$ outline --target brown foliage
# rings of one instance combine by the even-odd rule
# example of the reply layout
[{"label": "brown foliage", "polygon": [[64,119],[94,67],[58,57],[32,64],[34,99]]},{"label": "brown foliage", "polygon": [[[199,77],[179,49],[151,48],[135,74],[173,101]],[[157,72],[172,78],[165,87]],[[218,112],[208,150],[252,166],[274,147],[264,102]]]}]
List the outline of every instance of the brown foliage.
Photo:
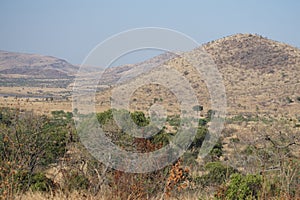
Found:
[{"label": "brown foliage", "polygon": [[171,192],[175,190],[176,190],[179,192],[184,189],[187,188],[188,184],[187,178],[189,170],[188,168],[182,166],[182,161],[180,158],[172,167],[169,174],[163,195],[167,197],[165,198],[169,198],[171,196]]}]

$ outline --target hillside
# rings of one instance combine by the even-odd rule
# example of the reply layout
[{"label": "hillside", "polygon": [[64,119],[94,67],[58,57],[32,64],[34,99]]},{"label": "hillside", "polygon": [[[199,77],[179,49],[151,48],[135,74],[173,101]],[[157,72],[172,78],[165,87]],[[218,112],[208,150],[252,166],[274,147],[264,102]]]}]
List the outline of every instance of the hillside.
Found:
[{"label": "hillside", "polygon": [[[300,50],[285,44],[268,39],[258,35],[248,34],[237,34],[207,43],[197,49],[186,53],[190,56],[197,57],[199,48],[204,48],[214,61],[222,75],[226,90],[228,109],[230,115],[251,113],[258,112],[263,114],[297,116],[300,105],[299,99],[300,83]],[[160,103],[167,107],[168,112],[175,112],[179,105],[176,99],[166,88],[155,85],[146,86],[144,85],[133,93],[131,109],[147,110],[154,103],[154,99],[164,99]],[[204,105],[206,111],[210,109],[209,96],[203,77],[183,59],[178,57],[167,60],[163,60],[164,63],[180,72],[182,76],[188,79],[192,88],[196,91],[200,104]],[[108,98],[111,94],[111,90],[99,94],[98,102],[101,108],[110,106],[110,102]],[[138,65],[134,67],[125,69],[129,75]],[[168,80],[172,81],[172,77],[168,76]],[[150,70],[155,71],[157,66]],[[140,79],[143,79],[143,75],[141,75]],[[115,77],[119,75],[115,74]]]},{"label": "hillside", "polygon": [[228,103],[231,109],[236,112],[243,111],[259,111],[264,113],[295,115],[300,105],[297,100],[299,96],[300,86],[299,78],[300,74],[300,50],[285,44],[268,39],[258,35],[246,34],[238,34],[208,43],[204,47],[207,51],[214,59],[220,71],[223,75],[228,99]]},{"label": "hillside", "polygon": [[[0,131],[3,135],[0,139],[0,150],[2,158],[0,175],[4,181],[0,181],[0,198],[7,199],[71,199],[232,199],[299,199],[300,167],[300,140],[299,136],[300,126],[300,79],[300,49],[253,34],[237,34],[210,42],[191,51],[176,55],[168,52],[140,63],[124,65],[100,71],[97,66],[89,67],[75,78],[76,67],[61,59],[36,55],[1,52],[0,83]],[[181,112],[181,103],[192,94],[184,92],[191,88],[203,108],[196,132],[191,144],[182,156],[171,165],[169,158],[175,152],[154,160],[148,153],[154,152],[175,141],[182,142],[185,137],[176,137],[182,127],[188,125],[191,121],[187,112]],[[206,84],[207,77],[214,78],[209,72],[212,66],[216,66],[220,73],[225,87],[228,113],[221,133],[213,143],[212,148],[205,157],[200,156],[205,140],[213,137],[209,129],[213,129],[211,97]],[[97,142],[102,145],[103,141],[94,131],[88,137],[84,130],[95,130],[90,123],[90,118],[84,121],[85,113],[94,112],[94,99],[97,119],[110,146],[111,142],[126,152],[143,153],[146,160],[135,159],[122,164],[122,154],[115,156],[113,151],[108,151],[107,162],[97,160],[90,153],[94,151],[105,156],[105,147],[98,148]],[[131,134],[136,132],[127,126],[130,118],[142,129],[143,133],[150,134],[146,127],[152,119],[147,117],[163,106],[165,113],[160,113],[164,118],[163,124],[158,124],[159,131],[144,138]],[[113,100],[129,103],[130,117],[123,110],[117,118],[111,109]],[[166,161],[169,165],[148,173],[129,173],[130,169],[139,170],[147,165],[159,166]],[[105,165],[115,162],[122,165],[117,170]],[[194,68],[196,63],[206,69],[199,72]],[[224,95],[214,88],[217,95]],[[178,98],[175,91],[179,92],[182,97]],[[197,106],[188,101],[188,106]],[[124,120],[121,124],[115,119]],[[92,139],[88,144],[86,138]],[[130,99],[126,99],[127,91]],[[85,122],[78,125],[79,120]],[[184,146],[179,143],[178,147]]]},{"label": "hillside", "polygon": [[[226,91],[228,114],[233,116],[237,114],[246,115],[253,113],[266,114],[274,116],[284,115],[294,117],[298,117],[300,90],[300,50],[294,47],[253,34],[236,34],[207,43],[185,55],[193,57],[199,57],[199,50],[204,48],[214,61],[222,76]],[[78,67],[70,64],[63,60],[48,56],[15,53],[0,51],[0,83],[3,87],[1,93],[8,96],[41,97],[57,96],[58,99],[71,97],[74,75],[77,71]],[[210,97],[203,76],[180,57],[170,53],[166,53],[140,63],[132,64],[106,69],[102,74],[98,89],[96,109],[100,111],[108,110],[111,105],[110,99],[112,90],[116,88],[115,84],[126,86],[136,80],[143,80],[144,76],[160,69],[163,64],[178,71],[182,76],[186,78],[198,97],[199,103],[204,106],[203,114],[210,109]],[[167,87],[154,84],[147,85],[143,84],[137,90],[133,91],[129,109],[147,111],[154,103],[162,105],[166,108],[168,114],[179,113],[179,103],[174,95]],[[69,100],[63,107],[66,111],[71,111],[71,102]],[[85,79],[98,68],[92,69],[81,77]],[[171,76],[161,78],[170,81],[177,81]],[[40,92],[41,88],[60,88],[59,90],[53,89],[49,90],[41,89],[45,92]],[[36,105],[41,110],[45,109],[45,105]],[[10,104],[2,104],[14,106],[16,102]],[[56,108],[61,109],[61,105]]]},{"label": "hillside", "polygon": [[74,75],[78,67],[75,66],[62,59],[60,59],[50,56],[45,56],[34,54],[16,53],[14,52],[0,51],[0,74],[13,75],[25,75],[34,78],[53,78],[66,77]]},{"label": "hillside", "polygon": [[[206,54],[202,55],[204,49],[211,57],[221,74],[225,85],[227,104],[227,114],[224,128],[220,137],[222,155],[217,159],[227,166],[231,166],[246,174],[266,174],[267,180],[274,180],[274,177],[285,177],[285,170],[280,160],[295,158],[295,162],[299,162],[300,94],[300,50],[292,46],[268,39],[259,35],[247,34],[238,34],[213,41],[180,56],[165,60],[161,60],[161,64],[167,65],[168,70],[176,69],[182,78],[187,80],[197,96],[199,103],[205,109],[200,113],[205,120],[208,112],[211,108],[210,95],[206,86],[204,74],[199,73],[185,58],[189,56],[208,68],[210,64]],[[98,93],[96,99],[96,110],[101,111],[109,109],[111,105],[111,100],[118,96],[118,100],[126,102],[121,92],[126,90],[133,91],[128,105],[131,111],[138,110],[143,111],[147,116],[155,104],[164,107],[166,116],[177,116],[180,112],[180,101],[167,85],[155,83],[156,78],[176,85],[178,80],[170,74],[161,73],[161,65],[155,65],[150,62],[150,70],[136,77],[127,78],[126,74],[134,73],[136,69],[127,68],[124,74],[126,81]],[[198,158],[197,163],[201,165],[193,174],[196,178],[206,173],[201,170],[205,167],[200,164],[214,158]],[[299,165],[292,170],[294,180],[299,180]],[[167,123],[165,130],[170,133],[175,130]],[[146,83],[149,79],[153,80],[153,84]],[[282,149],[286,149],[287,154],[283,153]],[[114,91],[118,91],[113,96]],[[285,165],[291,167],[289,163]],[[218,173],[214,170],[213,174]],[[134,90],[131,88],[139,88]]]},{"label": "hillside", "polygon": [[14,52],[0,51],[0,78],[1,76],[0,85],[3,86],[16,86],[37,87],[41,86],[46,87],[67,87],[71,80],[74,76],[77,71],[78,67],[73,65],[62,59],[57,58],[50,56],[45,56],[34,54],[16,53]]},{"label": "hillside", "polygon": [[177,55],[167,52],[154,57],[139,63],[133,64],[124,65],[116,67],[114,67],[106,69],[102,75],[100,80],[101,84],[106,85],[110,85],[119,84],[122,82],[128,81],[132,78],[136,76],[142,71],[145,73],[148,72],[154,68],[163,64],[167,61],[176,56]]}]

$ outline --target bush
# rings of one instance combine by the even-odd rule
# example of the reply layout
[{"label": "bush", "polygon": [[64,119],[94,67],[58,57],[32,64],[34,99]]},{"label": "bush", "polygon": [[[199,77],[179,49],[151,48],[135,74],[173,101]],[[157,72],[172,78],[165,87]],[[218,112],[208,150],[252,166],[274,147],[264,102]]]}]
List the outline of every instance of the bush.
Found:
[{"label": "bush", "polygon": [[208,131],[207,127],[199,126],[197,130],[197,132],[192,143],[191,144],[189,148],[191,149],[195,149],[199,150],[197,149],[201,148],[203,142],[207,133],[208,133]]},{"label": "bush", "polygon": [[208,121],[206,118],[202,118],[200,119],[199,120],[199,126],[203,126],[207,125]]},{"label": "bush", "polygon": [[[0,122],[0,170],[0,195],[1,195],[10,191],[10,195],[20,190],[25,191],[29,189],[43,191],[47,191],[52,184],[40,171],[47,167],[51,163],[55,163],[59,158],[63,156],[66,150],[67,134],[73,131],[65,127],[69,122],[62,112],[56,113],[58,118],[52,118],[45,116],[37,116],[30,112],[21,113],[19,110],[9,109],[0,109],[0,111],[2,118]],[[59,114],[62,118],[58,117]],[[5,184],[6,182],[10,185]]]},{"label": "bush", "polygon": [[208,173],[196,178],[196,183],[200,184],[203,186],[210,186],[219,185],[226,181],[230,176],[232,174],[237,172],[237,170],[232,167],[228,166],[224,166],[222,163],[218,162],[210,162],[205,165],[205,169],[207,172]]},{"label": "bush", "polygon": [[32,178],[30,186],[30,189],[33,191],[45,191],[43,192],[49,191],[54,188],[54,184],[52,180],[46,177],[44,173],[37,173],[33,175]]},{"label": "bush", "polygon": [[211,160],[214,161],[218,160],[223,154],[223,146],[221,140],[219,139],[212,149],[209,154],[211,156]]},{"label": "bush", "polygon": [[99,122],[102,126],[106,124],[108,121],[113,119],[113,110],[111,109],[104,112],[98,113],[96,114],[98,115],[96,115]]},{"label": "bush", "polygon": [[29,164],[26,166],[32,170],[37,166],[40,165],[44,166],[53,162],[65,153],[66,137],[69,130],[65,127],[68,122],[65,120],[50,118],[43,116],[35,116],[32,112],[21,113],[16,110],[5,110],[7,111],[0,110],[1,114],[5,116],[6,120],[0,122],[1,131],[2,133],[0,141],[0,154],[3,161],[7,159],[9,160],[13,158],[22,163],[23,164]]},{"label": "bush", "polygon": [[171,139],[173,134],[169,133],[167,133],[163,130],[159,131],[158,133],[151,137],[151,142],[153,142],[155,144],[162,144],[162,146],[168,145]]},{"label": "bush", "polygon": [[175,127],[179,127],[180,126],[180,122],[181,122],[180,116],[177,115],[175,116],[170,117],[172,116],[168,117],[167,116],[167,121],[171,126]]},{"label": "bush", "polygon": [[236,200],[253,199],[258,199],[260,191],[261,191],[262,187],[262,177],[259,175],[254,175],[250,174],[245,176],[237,173],[231,175],[229,183],[225,187],[222,191],[219,191],[216,195],[216,199]]},{"label": "bush", "polygon": [[29,189],[33,191],[40,191],[47,192],[54,188],[54,183],[51,179],[47,178],[45,174],[41,172],[31,174],[31,173],[27,171],[23,171],[19,170],[14,176],[14,183],[11,184],[15,184],[16,188],[13,189],[25,192]]},{"label": "bush", "polygon": [[69,190],[67,191],[80,190],[86,190],[88,189],[90,184],[88,178],[83,174],[76,171],[72,171],[68,173],[66,173],[64,178],[65,184],[65,189]]},{"label": "bush", "polygon": [[131,112],[131,117],[134,122],[137,126],[147,126],[149,124],[149,120],[146,118],[144,113],[140,111],[136,111],[132,113]]},{"label": "bush", "polygon": [[207,116],[208,121],[211,121],[212,116],[216,114],[215,113],[216,111],[210,109],[209,111],[208,109]]}]

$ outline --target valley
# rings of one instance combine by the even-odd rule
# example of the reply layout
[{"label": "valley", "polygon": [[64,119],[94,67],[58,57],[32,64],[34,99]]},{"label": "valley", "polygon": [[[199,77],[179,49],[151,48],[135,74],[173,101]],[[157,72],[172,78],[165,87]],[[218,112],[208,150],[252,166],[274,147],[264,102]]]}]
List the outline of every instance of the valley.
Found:
[{"label": "valley", "polygon": [[[141,199],[153,195],[148,188],[157,192],[164,197],[173,197],[185,199],[189,196],[202,199],[210,198],[221,199],[231,191],[235,195],[246,195],[242,198],[281,199],[291,199],[300,197],[299,189],[300,125],[300,49],[254,34],[235,34],[205,44],[191,51],[176,55],[168,52],[143,62],[105,69],[100,66],[87,67],[85,71],[78,72],[80,67],[69,63],[62,59],[46,56],[0,51],[0,130],[4,133],[0,142],[3,152],[7,152],[6,145],[18,152],[22,151],[24,155],[31,155],[39,146],[34,144],[39,137],[49,149],[40,149],[42,153],[38,156],[34,170],[26,171],[32,164],[25,156],[21,164],[9,159],[19,158],[17,154],[12,154],[12,158],[3,154],[7,162],[12,163],[12,167],[3,166],[8,172],[6,178],[10,180],[13,166],[31,174],[33,181],[36,174],[41,173],[44,178],[41,182],[48,180],[51,190],[58,190],[57,185],[70,193],[75,192],[78,199],[83,198],[78,191],[84,191],[82,195],[95,196],[108,193],[106,197]],[[197,104],[190,105],[199,116],[196,136],[185,154],[169,166],[151,173],[137,174],[128,173],[109,168],[94,159],[83,146],[77,134],[73,119],[90,114],[90,105],[94,106],[97,119],[109,138],[119,147],[141,153],[154,151],[170,143],[177,133],[181,121],[189,119],[185,118],[186,110],[181,110],[182,99],[177,97],[174,88],[184,94],[186,88],[192,89],[196,97]],[[195,58],[196,62],[208,69],[214,65],[221,75],[226,95],[224,105],[227,111],[224,128],[215,145],[205,158],[198,155],[205,138],[209,135],[208,131],[214,111],[212,107],[211,94],[206,83],[206,72],[200,72],[188,61],[187,57]],[[126,97],[122,91],[131,91],[127,107],[131,117],[137,125],[146,126],[149,122],[152,109],[164,108],[165,123],[159,133],[148,138],[135,138],[117,125],[113,118],[112,102],[116,99],[126,103]],[[23,130],[20,134],[31,132],[35,137],[23,136],[30,145],[29,152],[14,134],[19,133],[15,130]],[[81,106],[73,102],[76,94],[85,105]],[[245,187],[242,193],[238,186],[242,181]],[[50,159],[45,163],[38,163],[45,158]],[[186,82],[180,82],[177,76],[181,77]],[[165,84],[160,84],[156,79],[163,80]],[[92,91],[95,97],[87,95]],[[54,149],[61,153],[57,156]],[[41,185],[40,189],[49,190]],[[95,86],[95,78],[99,80]],[[12,189],[3,183],[6,188]]]}]

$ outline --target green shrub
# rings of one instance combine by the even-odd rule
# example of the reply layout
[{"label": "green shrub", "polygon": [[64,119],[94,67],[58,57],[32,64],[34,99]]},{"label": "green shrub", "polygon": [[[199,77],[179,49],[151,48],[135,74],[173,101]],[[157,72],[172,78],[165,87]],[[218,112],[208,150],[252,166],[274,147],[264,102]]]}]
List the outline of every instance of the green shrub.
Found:
[{"label": "green shrub", "polygon": [[75,171],[71,171],[64,177],[65,179],[66,189],[68,189],[68,191],[79,190],[84,190],[88,189],[90,184],[88,178],[81,173]]},{"label": "green shrub", "polygon": [[248,155],[252,155],[255,150],[255,148],[253,146],[249,145],[242,151],[243,154]]},{"label": "green shrub", "polygon": [[33,191],[50,191],[50,188],[54,189],[54,184],[52,180],[46,177],[45,174],[41,173],[37,173],[33,175],[31,182],[30,189]]},{"label": "green shrub", "polygon": [[17,190],[20,190],[24,192],[28,190],[29,189],[33,191],[40,191],[47,192],[54,188],[54,183],[51,179],[47,178],[45,174],[40,172],[32,174],[28,172],[24,171],[18,171],[15,176],[15,180],[17,184]]},{"label": "green shrub", "polygon": [[107,123],[108,121],[113,119],[113,110],[111,109],[106,111],[99,113],[98,112],[96,116],[100,124],[103,125]]},{"label": "green shrub", "polygon": [[206,135],[208,132],[208,131],[207,127],[201,126],[199,126],[197,130],[197,132],[195,136],[193,141],[190,146],[189,149],[192,149],[199,150],[201,147]]},{"label": "green shrub", "polygon": [[254,175],[250,174],[245,176],[237,173],[231,175],[228,185],[225,188],[220,194],[220,192],[216,195],[216,199],[236,200],[253,199],[258,199],[260,191],[261,191],[262,187],[262,177],[259,175]]},{"label": "green shrub", "polygon": [[223,146],[221,140],[219,139],[212,149],[209,154],[211,157],[212,161],[218,160],[223,154]]},{"label": "green shrub", "polygon": [[237,170],[230,166],[224,166],[222,163],[218,162],[210,162],[205,165],[205,169],[207,173],[201,176],[196,178],[196,183],[200,184],[203,186],[208,186],[219,185],[226,181],[230,176],[232,174],[237,172]]},{"label": "green shrub", "polygon": [[160,132],[156,134],[151,138],[151,141],[155,144],[162,144],[163,146],[168,145],[171,139],[172,135],[171,133],[167,133],[163,130],[160,130],[162,131],[158,131]]},{"label": "green shrub", "polygon": [[134,122],[137,126],[147,126],[149,124],[149,120],[146,118],[144,113],[140,111],[136,111],[132,113],[131,112],[131,117]]},{"label": "green shrub", "polygon": [[2,135],[6,137],[5,141],[0,138],[0,155],[2,160],[10,160],[14,159],[32,171],[39,165],[45,166],[56,161],[61,156],[65,153],[65,149],[67,140],[67,135],[69,132],[75,130],[69,130],[65,127],[70,123],[65,117],[64,112],[57,112],[55,118],[50,118],[46,116],[37,116],[31,112],[22,113],[18,110],[12,110],[1,110],[2,119],[0,124]]},{"label": "green shrub", "polygon": [[[102,126],[103,126],[109,122],[111,123],[114,119],[114,113],[116,118],[117,116],[117,120],[121,121],[121,125],[125,125],[129,124],[128,114],[129,114],[133,122],[138,126],[147,126],[149,123],[149,119],[147,119],[144,113],[140,111],[136,111],[132,113],[129,113],[129,112],[125,110],[121,110],[109,109],[109,110],[99,113],[96,114],[97,119]],[[116,124],[115,124],[116,126],[118,125]]]},{"label": "green shrub", "polygon": [[171,126],[175,127],[179,127],[180,126],[180,122],[181,122],[180,116],[176,116],[178,115],[174,116],[169,116],[167,117],[167,121]]},{"label": "green shrub", "polygon": [[240,142],[240,139],[238,138],[230,138],[230,142],[236,143]]},{"label": "green shrub", "polygon": [[199,120],[199,126],[203,126],[207,125],[208,121],[206,118],[202,118],[200,119]]}]

